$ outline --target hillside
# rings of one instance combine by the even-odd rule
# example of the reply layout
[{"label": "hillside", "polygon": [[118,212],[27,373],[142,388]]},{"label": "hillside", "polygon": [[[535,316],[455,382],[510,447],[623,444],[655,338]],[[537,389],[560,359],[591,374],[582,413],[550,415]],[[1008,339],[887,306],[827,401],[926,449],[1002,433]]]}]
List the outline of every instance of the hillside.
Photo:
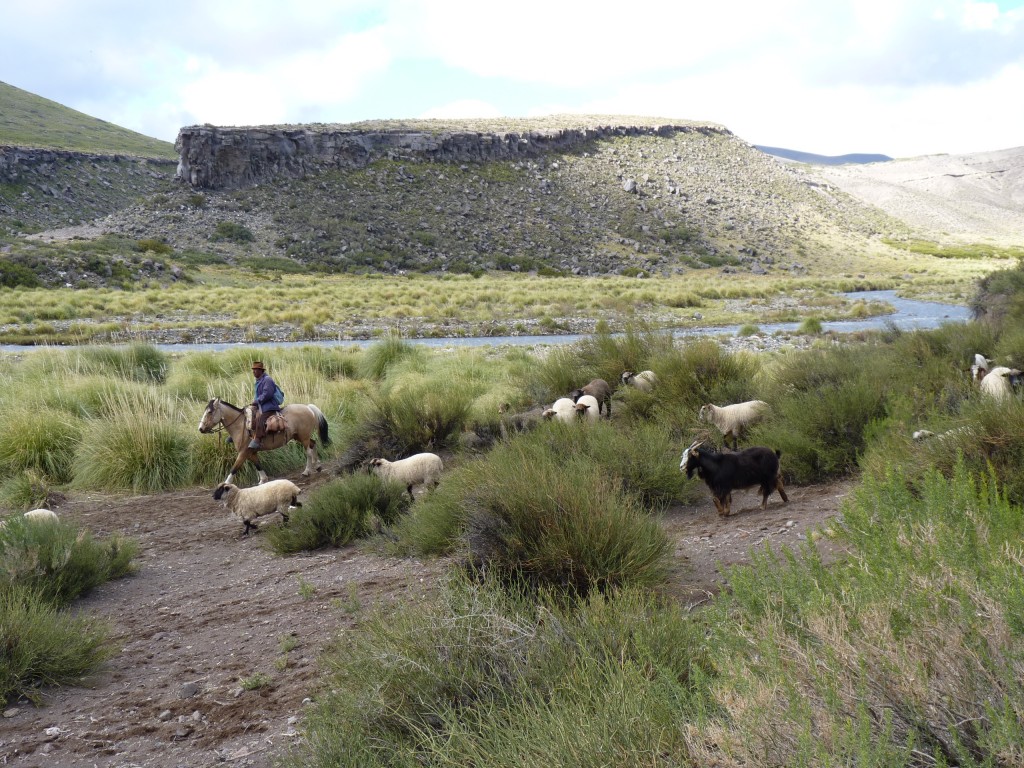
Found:
[{"label": "hillside", "polygon": [[170,143],[142,135],[82,113],[0,81],[0,146],[46,148],[93,154],[116,154],[176,160],[178,156]]},{"label": "hillside", "polygon": [[1024,244],[1024,146],[1005,150],[958,155],[935,155],[862,165],[820,168],[818,172],[827,180],[847,193],[902,220],[919,232],[937,238],[954,238],[965,241],[983,241],[1016,245]]},{"label": "hillside", "polygon": [[[531,119],[375,121],[344,125],[268,126],[241,129],[195,126],[181,129],[175,154],[162,142],[152,142],[149,155],[138,155],[137,135],[117,128],[105,145],[95,131],[106,124],[0,83],[8,137],[21,137],[21,146],[0,146],[0,284],[12,285],[130,286],[144,280],[170,281],[198,265],[227,265],[287,272],[477,273],[489,270],[584,275],[672,275],[707,269],[752,275],[834,275],[841,254],[842,273],[872,272],[878,255],[892,256],[884,240],[958,233],[963,239],[1013,241],[1021,231],[1020,172],[1001,174],[998,162],[974,163],[971,182],[929,186],[927,197],[914,185],[929,173],[916,165],[912,174],[891,180],[883,175],[908,166],[907,161],[831,167],[785,162],[758,150],[718,124],[637,116],[565,115]],[[977,203],[962,208],[959,197],[969,188]],[[986,200],[977,193],[982,188],[995,189]],[[906,268],[896,264],[888,272],[901,275]]]}]

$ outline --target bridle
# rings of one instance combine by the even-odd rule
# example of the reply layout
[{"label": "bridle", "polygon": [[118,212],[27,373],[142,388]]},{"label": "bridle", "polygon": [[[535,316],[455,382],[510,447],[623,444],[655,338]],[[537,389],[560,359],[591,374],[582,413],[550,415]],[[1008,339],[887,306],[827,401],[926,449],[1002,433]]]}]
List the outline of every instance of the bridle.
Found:
[{"label": "bridle", "polygon": [[[215,427],[211,428],[207,434],[218,434],[224,431],[238,420],[244,416],[244,410],[238,409],[234,406],[229,406],[237,411],[235,418],[228,422],[223,415]],[[221,400],[218,400],[219,406],[230,405]]]}]

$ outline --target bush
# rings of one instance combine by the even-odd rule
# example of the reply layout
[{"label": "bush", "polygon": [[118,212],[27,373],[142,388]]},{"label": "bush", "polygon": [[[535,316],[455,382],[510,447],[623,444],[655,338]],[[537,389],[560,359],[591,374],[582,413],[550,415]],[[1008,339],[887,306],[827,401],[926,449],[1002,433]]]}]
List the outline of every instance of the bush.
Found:
[{"label": "bush", "polygon": [[138,550],[133,542],[114,536],[105,541],[95,541],[87,531],[80,531],[74,526],[64,522],[38,521],[16,515],[9,518],[0,533],[0,553],[3,569],[0,573],[0,591],[16,587],[24,588],[57,607],[63,607],[102,583],[128,574],[133,571],[132,561]]},{"label": "bush", "polygon": [[361,633],[350,633],[325,659],[331,672],[327,694],[308,715],[308,738],[287,762],[293,766],[348,766],[366,768],[396,764],[396,754],[404,765],[466,766],[688,765],[688,746],[679,722],[692,722],[696,715],[694,685],[703,674],[700,627],[676,607],[660,604],[647,593],[629,590],[579,603],[542,595],[538,602],[456,579],[443,587],[438,598],[370,616]]},{"label": "bush", "polygon": [[11,262],[5,259],[0,259],[0,287],[15,288],[33,288],[40,287],[42,284],[39,278],[30,268],[23,265]]},{"label": "bush", "polygon": [[[420,505],[414,517],[398,528],[403,540],[444,546],[459,540],[471,564],[485,569],[505,583],[564,589],[583,595],[625,584],[658,584],[665,575],[667,539],[643,506],[640,494],[623,491],[623,479],[593,457],[593,444],[607,437],[608,425],[549,424],[510,443],[499,445],[484,459],[469,464],[446,476],[439,489]],[[643,485],[643,473],[633,472],[635,483]],[[680,483],[678,469],[668,482]],[[667,482],[658,475],[658,484]]]},{"label": "bush", "polygon": [[83,432],[82,422],[73,416],[43,407],[33,408],[24,406],[19,408],[8,409],[0,423],[0,468],[7,474],[34,471],[56,483],[65,483],[71,480],[74,456]]},{"label": "bush", "polygon": [[148,493],[186,486],[192,481],[193,467],[190,453],[194,437],[184,435],[185,425],[175,424],[141,410],[136,412],[128,411],[112,415],[109,419],[90,424],[75,455],[73,485],[80,488],[98,490],[127,490],[137,493]]},{"label": "bush", "polygon": [[107,630],[102,624],[85,617],[71,617],[54,607],[51,602],[25,588],[1,588],[0,593],[0,648],[5,649],[0,655],[0,703],[22,698],[37,699],[36,689],[41,686],[74,682],[95,669],[114,653],[112,647],[106,644]]},{"label": "bush", "polygon": [[390,333],[380,341],[367,348],[363,354],[358,366],[359,373],[363,378],[382,379],[388,371],[400,361],[414,356],[421,357],[422,353],[418,348],[396,335]]},{"label": "bush", "polygon": [[375,476],[357,474],[320,486],[304,501],[302,509],[291,513],[289,525],[268,529],[268,542],[278,554],[286,554],[328,546],[343,546],[373,530],[373,517],[382,525],[393,525],[409,506],[409,500],[404,487],[396,483],[385,483]]},{"label": "bush", "polygon": [[225,221],[217,222],[214,233],[210,239],[216,242],[227,240],[234,243],[241,244],[252,242],[255,238],[251,230],[244,226],[235,222]]}]

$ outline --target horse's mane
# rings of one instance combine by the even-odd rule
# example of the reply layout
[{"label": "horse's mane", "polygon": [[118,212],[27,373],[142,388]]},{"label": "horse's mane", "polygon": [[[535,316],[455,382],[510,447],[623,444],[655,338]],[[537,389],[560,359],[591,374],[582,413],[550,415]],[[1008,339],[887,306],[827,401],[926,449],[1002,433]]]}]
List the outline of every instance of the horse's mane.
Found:
[{"label": "horse's mane", "polygon": [[[240,413],[244,411],[244,409],[237,406],[225,400],[221,399],[220,401],[222,405],[224,405]],[[213,402],[211,399],[211,404]]]}]

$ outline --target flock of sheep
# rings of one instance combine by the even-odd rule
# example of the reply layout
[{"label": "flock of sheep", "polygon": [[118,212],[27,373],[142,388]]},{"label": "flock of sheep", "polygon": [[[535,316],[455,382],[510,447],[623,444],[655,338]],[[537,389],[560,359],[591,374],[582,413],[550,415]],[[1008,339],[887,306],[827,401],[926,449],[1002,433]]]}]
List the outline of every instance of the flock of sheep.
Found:
[{"label": "flock of sheep", "polygon": [[[779,467],[779,452],[759,446],[738,450],[740,440],[748,429],[766,416],[770,409],[765,401],[750,401],[720,406],[708,403],[699,409],[698,420],[715,426],[722,435],[726,447],[732,439],[732,452],[717,452],[697,440],[683,452],[679,468],[690,477],[696,473],[711,489],[717,511],[722,515],[730,514],[731,490],[760,486],[763,509],[774,490],[787,502]],[[543,420],[570,422],[590,422],[611,416],[613,390],[604,379],[597,378],[557,400],[548,408],[536,408],[520,413],[511,413],[507,403],[500,407],[502,436],[531,429]],[[244,523],[243,535],[257,528],[253,520],[278,512],[287,523],[289,510],[302,506],[297,497],[302,490],[290,480],[280,479],[243,489],[231,483],[222,483],[214,491],[214,499],[222,502]],[[415,486],[437,486],[443,467],[443,460],[435,453],[420,453],[403,459],[392,461],[379,457],[367,461],[367,469],[379,478],[402,483],[412,500]],[[970,374],[983,394],[996,400],[1008,399],[1024,380],[1024,374],[1018,369],[991,365],[992,361],[976,353]],[[626,371],[621,374],[621,384],[647,392],[652,392],[659,382],[653,370],[637,372]],[[49,509],[35,509],[23,514],[26,519],[56,521],[57,515]],[[970,427],[961,427],[937,435],[940,440],[969,431]],[[912,435],[916,441],[936,436],[931,430],[917,430]],[[7,522],[0,519],[0,531]]]}]

